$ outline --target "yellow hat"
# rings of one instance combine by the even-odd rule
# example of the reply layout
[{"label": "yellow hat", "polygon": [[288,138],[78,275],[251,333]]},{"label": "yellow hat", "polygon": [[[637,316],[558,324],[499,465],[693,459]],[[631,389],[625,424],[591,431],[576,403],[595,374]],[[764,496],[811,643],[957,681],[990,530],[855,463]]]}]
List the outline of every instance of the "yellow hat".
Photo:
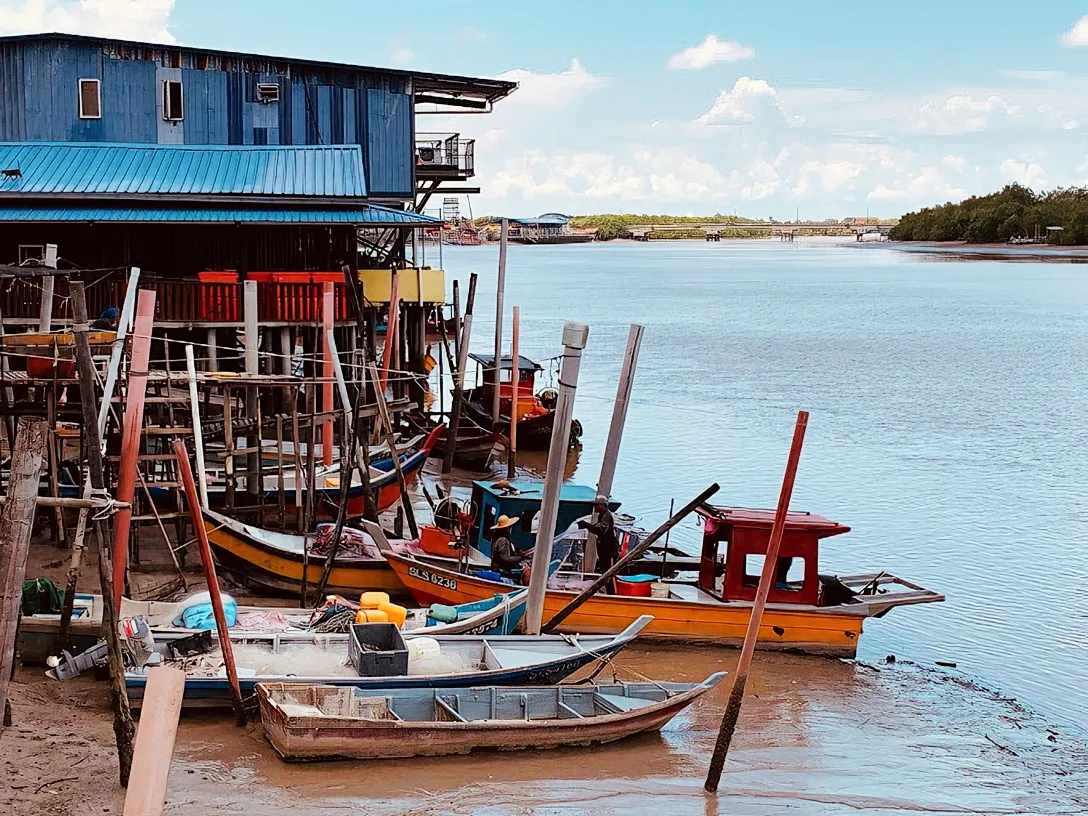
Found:
[{"label": "yellow hat", "polygon": [[512,526],[519,521],[520,517],[511,517],[504,515],[500,515],[495,525],[490,529],[495,530],[501,530]]}]

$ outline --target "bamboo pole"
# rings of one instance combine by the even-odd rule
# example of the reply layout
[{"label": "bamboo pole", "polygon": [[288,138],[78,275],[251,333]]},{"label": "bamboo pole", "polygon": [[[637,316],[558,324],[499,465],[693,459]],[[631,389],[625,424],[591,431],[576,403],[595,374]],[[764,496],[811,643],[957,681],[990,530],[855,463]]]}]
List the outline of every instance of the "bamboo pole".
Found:
[{"label": "bamboo pole", "polygon": [[508,235],[508,220],[504,217],[501,222],[496,299],[496,311],[494,353],[494,390],[492,404],[492,429],[498,433],[500,423],[501,403],[500,393],[501,385],[502,333]]},{"label": "bamboo pole", "polygon": [[[155,290],[148,289],[139,291],[133,340],[132,357],[125,411],[120,465],[116,491],[117,499],[131,505],[134,499],[147,379],[156,296]],[[132,513],[130,507],[117,513],[113,555],[113,599],[115,608],[119,609],[125,586],[128,561],[128,544]]]},{"label": "bamboo pole", "polygon": [[788,511],[809,416],[808,411],[799,411],[765,558],[740,657],[721,724],[704,787],[709,794],[718,791],[721,776],[743,702],[744,691],[758,637],[760,625],[776,570],[779,551],[786,525]]},{"label": "bamboo pole", "polygon": [[511,380],[512,388],[510,421],[509,442],[507,452],[507,478],[512,481],[516,475],[517,428],[520,384],[519,347],[520,319],[520,306],[514,306],[512,312],[512,373]]},{"label": "bamboo pole", "polygon": [[5,723],[10,721],[7,715],[9,686],[14,669],[16,634],[19,623],[22,590],[36,507],[36,501],[46,450],[48,429],[45,419],[23,416],[19,421],[17,434],[12,453],[8,489],[9,500],[0,519],[0,577],[3,581],[0,608],[0,710],[5,711]]},{"label": "bamboo pole", "polygon": [[[250,451],[247,456],[246,492],[251,498],[263,493],[261,469],[259,399],[258,388],[254,385],[248,385],[245,391],[246,415],[249,420],[254,423],[252,435],[246,434],[246,446]],[[259,350],[258,339],[259,329],[258,282],[251,280],[245,280],[243,289],[245,354],[244,359],[245,370],[248,375],[257,375],[259,370]]]},{"label": "bamboo pole", "polygon": [[582,352],[587,342],[589,327],[584,324],[569,322],[564,325],[562,342],[564,349],[559,380],[559,397],[556,405],[539,516],[539,525],[534,549],[525,618],[525,631],[532,636],[540,632],[559,503],[559,497],[569,445],[569,436]]},{"label": "bamboo pole", "polygon": [[[323,348],[323,376],[326,380],[322,387],[322,411],[331,414],[334,409],[334,387],[331,381],[333,377],[333,351],[329,339],[335,325],[335,297],[334,282],[324,282],[322,293],[322,335],[324,339]],[[322,462],[327,467],[333,464],[333,451],[334,429],[333,421],[330,417],[322,425]]]},{"label": "bamboo pole", "polygon": [[105,384],[103,388],[103,399],[98,412],[97,424],[99,437],[104,438],[112,397],[118,380],[120,364],[128,334],[130,332],[135,313],[140,273],[140,267],[131,267],[116,336],[107,368]]},{"label": "bamboo pole", "polygon": [[397,331],[399,320],[399,276],[398,272],[393,272],[392,277],[386,335],[383,352],[382,370],[380,380],[376,380],[379,384],[379,389],[384,393],[387,387],[390,367],[394,359],[393,355],[394,349],[397,344]]},{"label": "bamboo pole", "polygon": [[172,444],[176,455],[193,525],[199,545],[206,581],[215,619],[219,642],[230,687],[232,704],[237,725],[242,726],[246,725],[246,716],[240,689],[229,629],[226,622],[220,590],[206,529],[204,524],[197,491],[190,463],[186,453],[183,440],[177,437]]},{"label": "bamboo pole", "polygon": [[200,475],[198,484],[201,506],[205,508],[209,507],[205,472],[205,454],[199,404],[199,400],[193,346],[187,343],[185,347],[185,353],[189,385],[190,404],[194,438],[195,458],[197,470]]},{"label": "bamboo pole", "polygon": [[[597,486],[597,493],[610,496],[612,488],[623,432],[631,396],[644,327],[638,324],[631,324],[614,403],[612,417],[600,474]],[[591,572],[596,571],[597,549],[596,535],[589,533],[586,543],[582,570]],[[597,522],[597,515],[594,511],[592,521]]]},{"label": "bamboo pole", "polygon": [[158,666],[149,671],[145,688],[142,708],[134,746],[133,769],[133,783],[126,793],[123,816],[159,816],[163,811],[171,762],[184,696],[185,672],[177,668]]},{"label": "bamboo pole", "polygon": [[472,273],[465,308],[459,345],[457,368],[455,375],[455,387],[452,400],[451,413],[446,439],[446,445],[442,468],[442,474],[449,473],[452,469],[460,423],[464,396],[465,375],[470,338],[477,277],[476,273]]}]

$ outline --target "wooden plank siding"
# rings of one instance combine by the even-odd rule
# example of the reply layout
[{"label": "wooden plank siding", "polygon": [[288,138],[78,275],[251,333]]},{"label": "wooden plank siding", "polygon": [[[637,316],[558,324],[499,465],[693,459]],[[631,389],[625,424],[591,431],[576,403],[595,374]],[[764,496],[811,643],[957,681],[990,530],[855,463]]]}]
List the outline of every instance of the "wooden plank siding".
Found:
[{"label": "wooden plank siding", "polygon": [[[277,74],[245,60],[224,58],[220,63],[199,62],[194,54],[165,47],[142,53],[125,52],[123,59],[105,47],[91,43],[44,40],[0,43],[0,141],[100,142],[257,145],[362,144],[371,195],[412,200],[414,188],[413,101],[405,78],[369,70],[333,70],[276,60]],[[162,118],[162,81],[180,78],[184,94],[184,120],[169,123]],[[100,79],[101,119],[79,119],[78,82],[82,78]],[[280,100],[272,103],[257,101],[257,82],[279,83]]]}]

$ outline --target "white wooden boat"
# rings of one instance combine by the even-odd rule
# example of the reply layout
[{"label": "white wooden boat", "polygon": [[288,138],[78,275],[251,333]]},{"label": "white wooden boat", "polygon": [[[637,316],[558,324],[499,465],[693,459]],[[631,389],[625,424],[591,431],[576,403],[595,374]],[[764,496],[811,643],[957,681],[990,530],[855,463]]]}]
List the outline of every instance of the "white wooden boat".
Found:
[{"label": "white wooden boat", "polygon": [[392,689],[376,690],[288,684],[262,684],[257,687],[264,733],[279,755],[289,761],[340,759],[381,759],[462,754],[484,749],[502,750],[541,749],[609,743],[639,733],[656,731],[719,683],[725,673],[715,673],[699,684],[642,682],[620,684],[502,688]]}]

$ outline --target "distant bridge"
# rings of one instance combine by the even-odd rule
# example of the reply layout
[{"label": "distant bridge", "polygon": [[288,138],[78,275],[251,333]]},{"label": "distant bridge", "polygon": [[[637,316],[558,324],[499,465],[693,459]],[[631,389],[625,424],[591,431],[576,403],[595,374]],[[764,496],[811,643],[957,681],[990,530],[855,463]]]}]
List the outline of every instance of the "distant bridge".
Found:
[{"label": "distant bridge", "polygon": [[860,242],[862,235],[874,233],[886,234],[898,222],[892,221],[881,221],[873,223],[857,224],[797,222],[739,222],[646,224],[628,226],[627,230],[635,240],[647,241],[651,232],[676,232],[700,230],[704,232],[707,241],[720,241],[723,231],[740,230],[752,232],[767,231],[771,236],[778,235],[782,240],[791,241],[797,233],[810,233],[830,231],[853,231]]}]

